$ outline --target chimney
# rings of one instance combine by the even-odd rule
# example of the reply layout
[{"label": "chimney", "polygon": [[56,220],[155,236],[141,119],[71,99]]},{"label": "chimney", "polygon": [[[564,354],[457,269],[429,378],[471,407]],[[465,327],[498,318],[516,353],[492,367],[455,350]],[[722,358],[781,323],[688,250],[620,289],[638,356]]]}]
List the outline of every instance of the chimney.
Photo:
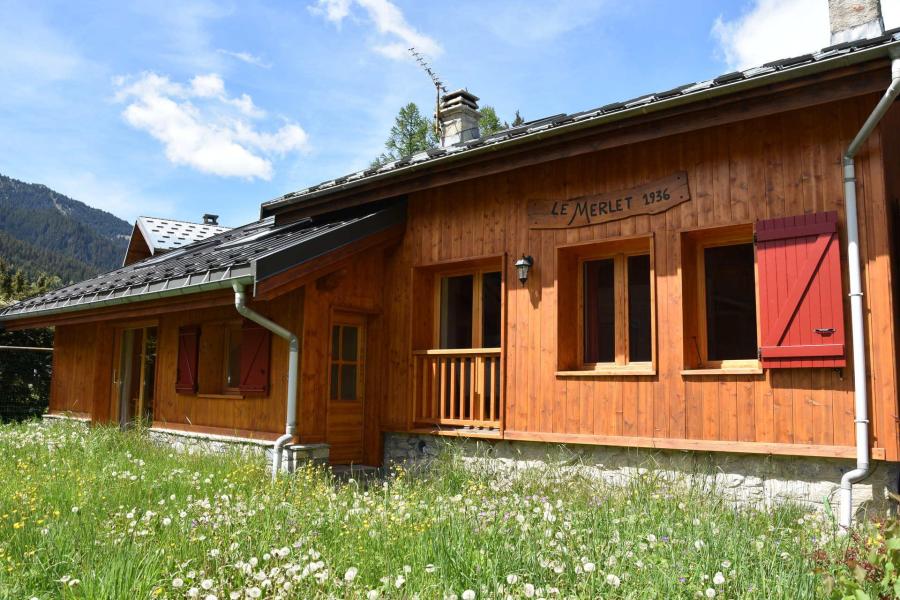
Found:
[{"label": "chimney", "polygon": [[218,225],[218,219],[219,215],[207,213],[203,215],[203,225]]},{"label": "chimney", "polygon": [[448,146],[480,137],[479,128],[479,120],[481,115],[478,111],[477,102],[479,98],[465,90],[461,89],[444,95],[441,99],[439,115],[441,134],[441,146]]},{"label": "chimney", "polygon": [[880,36],[884,31],[884,26],[880,0],[828,0],[829,8],[831,35],[831,44],[835,44]]}]

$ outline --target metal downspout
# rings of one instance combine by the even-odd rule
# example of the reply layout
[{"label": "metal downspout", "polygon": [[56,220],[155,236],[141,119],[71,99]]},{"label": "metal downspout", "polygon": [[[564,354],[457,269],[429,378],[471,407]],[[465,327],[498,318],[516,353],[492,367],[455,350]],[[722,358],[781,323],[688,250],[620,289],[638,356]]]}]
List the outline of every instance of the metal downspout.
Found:
[{"label": "metal downspout", "polygon": [[844,529],[849,528],[852,521],[852,486],[866,477],[870,471],[869,425],[866,356],[860,257],[855,168],[854,157],[900,93],[900,57],[892,60],[892,80],[885,93],[848,147],[843,158],[844,181],[847,223],[847,254],[849,277],[849,294],[851,306],[851,324],[853,355],[855,420],[855,432],[857,451],[857,466],[843,475],[840,486],[840,501],[839,524]]},{"label": "metal downspout", "polygon": [[288,381],[285,434],[281,436],[273,443],[273,455],[272,478],[276,478],[281,468],[283,449],[284,445],[292,439],[296,432],[297,387],[299,356],[299,339],[295,334],[246,306],[244,284],[236,282],[233,286],[235,294],[235,307],[240,314],[288,341],[289,346]]}]

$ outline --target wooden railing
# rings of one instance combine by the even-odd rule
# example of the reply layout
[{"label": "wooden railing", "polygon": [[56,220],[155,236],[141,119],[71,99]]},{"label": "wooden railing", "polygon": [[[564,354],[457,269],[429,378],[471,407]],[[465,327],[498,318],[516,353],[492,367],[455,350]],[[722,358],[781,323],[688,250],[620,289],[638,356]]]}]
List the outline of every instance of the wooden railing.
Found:
[{"label": "wooden railing", "polygon": [[501,352],[499,348],[444,350],[423,350],[413,352],[414,368],[413,391],[415,411],[415,422],[419,424],[483,428],[499,428],[501,421]]}]

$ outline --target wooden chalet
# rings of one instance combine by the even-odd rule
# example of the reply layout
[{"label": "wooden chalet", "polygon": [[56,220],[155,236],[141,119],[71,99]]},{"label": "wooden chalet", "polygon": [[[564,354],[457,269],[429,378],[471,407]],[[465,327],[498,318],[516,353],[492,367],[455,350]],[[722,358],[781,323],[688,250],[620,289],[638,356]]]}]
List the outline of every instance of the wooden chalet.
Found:
[{"label": "wooden chalet", "polygon": [[[552,116],[488,136],[477,133],[477,97],[460,90],[442,98],[443,146],[262,203],[261,219],[5,309],[0,317],[6,328],[56,327],[50,412],[123,423],[142,416],[158,428],[274,441],[288,431],[289,443],[328,443],[331,463],[381,464],[385,432],[464,436],[490,439],[832,458],[900,461],[898,418],[896,235],[900,189],[900,110],[885,90],[898,91],[900,32],[888,33],[584,112]],[[877,105],[883,110],[854,155],[847,152]],[[236,290],[244,290],[247,308],[264,321],[247,318],[235,308]],[[292,338],[299,358],[293,390],[289,386]],[[853,301],[859,301],[859,327],[854,330]],[[288,415],[292,390],[297,412]]]}]

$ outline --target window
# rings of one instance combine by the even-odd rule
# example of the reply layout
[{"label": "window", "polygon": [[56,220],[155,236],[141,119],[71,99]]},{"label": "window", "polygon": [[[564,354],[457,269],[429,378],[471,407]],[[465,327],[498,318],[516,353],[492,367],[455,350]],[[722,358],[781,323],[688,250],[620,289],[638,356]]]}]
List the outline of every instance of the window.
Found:
[{"label": "window", "polygon": [[438,276],[438,345],[440,349],[499,348],[501,344],[501,320],[502,280],[501,271],[490,270]]},{"label": "window", "polygon": [[329,397],[332,401],[357,401],[362,399],[362,389],[364,329],[361,324],[337,323],[332,326],[331,355]]},{"label": "window", "polygon": [[655,355],[654,350],[655,331],[653,289],[653,267],[651,238],[644,237],[560,247],[558,251],[558,366],[561,375],[596,374],[614,374],[626,371],[639,374],[652,374]]},{"label": "window", "polygon": [[176,392],[183,394],[197,394],[209,396],[259,394],[267,395],[269,388],[269,376],[271,341],[271,332],[251,321],[219,321],[207,322],[200,325],[188,325],[179,327],[178,364],[176,375]]},{"label": "window", "polygon": [[241,353],[242,329],[240,324],[229,324],[227,327],[227,344],[224,359],[225,359],[223,388],[228,392],[235,393],[239,392],[241,367]]},{"label": "window", "polygon": [[682,246],[685,360],[687,369],[730,368],[758,368],[758,329],[755,256],[751,226],[738,226],[720,229],[695,231],[685,234]]}]

